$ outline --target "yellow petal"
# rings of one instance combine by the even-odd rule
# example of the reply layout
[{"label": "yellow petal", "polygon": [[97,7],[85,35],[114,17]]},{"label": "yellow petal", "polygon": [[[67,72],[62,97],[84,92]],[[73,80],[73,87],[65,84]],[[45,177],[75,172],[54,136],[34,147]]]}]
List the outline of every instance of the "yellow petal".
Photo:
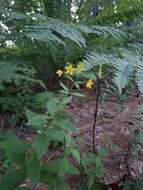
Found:
[{"label": "yellow petal", "polygon": [[80,72],[84,71],[84,66],[81,62],[80,64],[78,64],[76,69],[77,73],[82,73]]},{"label": "yellow petal", "polygon": [[93,84],[93,79],[89,79],[86,84],[86,87],[90,89],[92,88]]},{"label": "yellow petal", "polygon": [[70,65],[66,66],[65,69],[66,70],[65,73],[71,75],[73,75],[74,70],[75,70],[72,65],[71,63]]},{"label": "yellow petal", "polygon": [[61,70],[57,70],[56,74],[59,76],[57,77],[61,77],[63,75],[63,71]]}]

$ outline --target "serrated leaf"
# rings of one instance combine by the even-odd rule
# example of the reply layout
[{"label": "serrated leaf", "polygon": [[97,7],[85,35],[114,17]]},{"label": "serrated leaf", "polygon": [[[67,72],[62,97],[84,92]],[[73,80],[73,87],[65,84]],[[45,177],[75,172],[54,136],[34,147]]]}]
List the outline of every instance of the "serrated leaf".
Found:
[{"label": "serrated leaf", "polygon": [[64,97],[62,101],[63,104],[66,105],[70,103],[72,99],[72,96],[67,96],[69,97]]},{"label": "serrated leaf", "polygon": [[59,110],[57,103],[55,98],[51,98],[47,103],[47,105],[48,113],[53,117]]},{"label": "serrated leaf", "polygon": [[110,153],[108,152],[107,148],[100,148],[98,151],[98,153],[101,157],[106,156]]},{"label": "serrated leaf", "polygon": [[95,159],[96,169],[95,167],[96,176],[101,177],[103,177],[105,174],[105,167],[104,169],[103,164],[101,158],[98,156],[96,156]]},{"label": "serrated leaf", "polygon": [[70,137],[67,133],[65,136],[65,139],[66,145],[70,146],[72,143],[71,135]]},{"label": "serrated leaf", "polygon": [[75,129],[72,124],[69,120],[67,120],[61,118],[59,119],[58,119],[55,121],[55,125],[61,128],[61,129],[65,129],[66,131],[73,132],[75,131]]},{"label": "serrated leaf", "polygon": [[53,188],[52,186],[51,190],[55,189],[60,190],[70,190],[71,189],[69,185],[67,185],[69,184],[64,181],[62,180],[64,179],[62,179],[58,176],[54,179],[53,184]]},{"label": "serrated leaf", "polygon": [[48,148],[49,143],[49,139],[48,139],[47,135],[43,134],[40,134],[33,143],[33,147],[35,148],[36,153],[38,157],[38,159],[42,159],[41,158],[46,152]]},{"label": "serrated leaf", "polygon": [[28,120],[30,120],[38,115],[38,114],[31,111],[32,110],[25,109],[26,113],[26,116]]},{"label": "serrated leaf", "polygon": [[47,115],[38,114],[34,117],[33,117],[30,119],[29,120],[27,124],[27,125],[32,126],[36,128],[42,128],[44,124],[48,123],[47,122],[47,118],[48,119]]},{"label": "serrated leaf", "polygon": [[0,189],[3,190],[12,190],[20,185],[26,178],[26,171],[22,168],[23,169],[19,169],[12,171],[5,176],[5,177],[1,179],[0,184]]},{"label": "serrated leaf", "polygon": [[91,190],[93,185],[94,185],[94,177],[91,175],[90,174],[88,181],[87,182],[87,186],[88,190]]},{"label": "serrated leaf", "polygon": [[4,153],[6,157],[11,163],[15,163],[15,162],[21,165],[22,164],[23,166],[25,159],[25,155],[29,147],[29,145],[23,141],[18,139],[16,136],[11,133],[7,133],[3,135],[4,139],[1,143],[0,141],[0,147],[3,151],[4,149]]},{"label": "serrated leaf", "polygon": [[26,165],[27,171],[27,175],[30,181],[32,182],[33,186],[34,186],[39,182],[40,176],[40,162],[35,154],[31,155],[31,156],[28,160],[27,167]]},{"label": "serrated leaf", "polygon": [[67,172],[68,174],[72,175],[76,175],[80,173],[78,169],[77,168],[73,166],[69,166],[69,168]]},{"label": "serrated leaf", "polygon": [[79,163],[80,163],[81,157],[80,156],[80,152],[76,149],[72,149],[71,151],[73,155],[78,162]]},{"label": "serrated leaf", "polygon": [[64,142],[64,137],[65,135],[64,131],[60,130],[59,130],[51,129],[53,130],[49,130],[47,134],[51,141],[52,140],[57,141]]},{"label": "serrated leaf", "polygon": [[47,102],[53,95],[53,93],[45,91],[44,92],[38,93],[36,94],[35,99],[36,107],[41,108],[45,107]]}]

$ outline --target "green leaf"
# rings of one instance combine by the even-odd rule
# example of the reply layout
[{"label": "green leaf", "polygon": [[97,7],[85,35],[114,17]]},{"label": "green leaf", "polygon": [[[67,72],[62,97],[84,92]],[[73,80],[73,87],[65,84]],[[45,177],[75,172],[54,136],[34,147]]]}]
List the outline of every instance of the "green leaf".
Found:
[{"label": "green leaf", "polygon": [[72,100],[72,96],[67,96],[69,97],[64,97],[62,101],[63,104],[65,105],[69,104]]},{"label": "green leaf", "polygon": [[54,180],[53,183],[53,187],[55,187],[50,190],[54,190],[52,189],[61,190],[70,190],[71,189],[69,185],[67,185],[69,184],[64,181],[63,182],[63,178],[62,180],[58,175]]},{"label": "green leaf", "polygon": [[64,90],[65,91],[68,93],[69,91],[68,87],[63,83],[60,81],[60,85]]},{"label": "green leaf", "polygon": [[101,177],[103,177],[105,174],[105,169],[104,169],[102,161],[100,157],[98,156],[96,156],[95,159],[96,169],[95,170],[96,176]]},{"label": "green leaf", "polygon": [[57,103],[57,99],[53,98],[51,98],[47,103],[47,105],[48,113],[53,117],[59,110]]},{"label": "green leaf", "polygon": [[53,95],[53,93],[46,91],[38,93],[37,93],[35,97],[35,99],[36,107],[40,108],[44,108],[46,105],[46,104],[48,101]]},{"label": "green leaf", "polygon": [[91,190],[94,184],[94,177],[91,175],[90,175],[88,180],[87,183],[88,190]]},{"label": "green leaf", "polygon": [[49,139],[48,139],[47,135],[43,134],[40,134],[33,143],[33,147],[35,148],[36,153],[38,157],[39,160],[44,154],[44,152],[45,154],[48,148],[49,143]]},{"label": "green leaf", "polygon": [[51,172],[50,172],[46,170],[45,169],[46,166],[44,164],[42,169],[41,167],[41,169],[40,182],[46,184],[46,185],[49,184],[50,186],[50,182],[51,184],[53,180],[56,175],[55,173]]},{"label": "green leaf", "polygon": [[107,148],[100,148],[98,151],[98,153],[101,157],[106,156],[110,153],[108,152]]},{"label": "green leaf", "polygon": [[57,141],[64,142],[64,140],[65,132],[61,130],[60,130],[53,129],[49,130],[47,134],[51,141],[52,140]]},{"label": "green leaf", "polygon": [[137,141],[141,143],[142,145],[143,143],[143,130],[140,130],[138,134],[136,136]]},{"label": "green leaf", "polygon": [[38,114],[31,111],[32,110],[25,109],[26,113],[26,118],[27,116],[28,121],[37,116],[38,116]]},{"label": "green leaf", "polygon": [[61,128],[67,130],[65,131],[74,132],[75,130],[75,128],[74,128],[72,123],[68,120],[67,120],[61,118],[59,119],[58,119],[55,121],[55,125]]},{"label": "green leaf", "polygon": [[72,149],[71,151],[73,155],[78,162],[79,164],[81,159],[80,156],[80,152],[76,149]]},{"label": "green leaf", "polygon": [[54,161],[49,161],[48,164],[43,165],[41,169],[42,172],[48,172],[49,174],[52,173],[56,175],[59,171],[60,169],[60,164],[59,164],[61,159]]},{"label": "green leaf", "polygon": [[80,93],[74,92],[72,93],[71,94],[71,95],[79,97],[85,97],[85,95]]},{"label": "green leaf", "polygon": [[38,114],[34,117],[33,117],[30,119],[29,120],[27,124],[28,125],[32,126],[36,128],[38,128],[38,129],[43,127],[43,125],[47,123],[48,116],[43,114],[44,115],[40,114]]},{"label": "green leaf", "polygon": [[26,178],[26,173],[25,169],[21,168],[23,169],[19,169],[12,171],[5,176],[5,177],[1,179],[0,184],[0,189],[3,190],[12,190],[17,187],[22,183],[23,183]]},{"label": "green leaf", "polygon": [[16,136],[11,133],[7,133],[2,137],[4,137],[3,141],[0,142],[0,147],[3,151],[4,149],[4,153],[6,157],[10,162],[11,160],[11,163],[15,163],[15,162],[21,165],[22,164],[23,166],[25,159],[25,155],[29,147],[29,145],[23,141],[19,140]]},{"label": "green leaf", "polygon": [[65,139],[66,145],[70,146],[72,144],[72,140],[71,135],[70,137],[67,133],[65,136]]},{"label": "green leaf", "polygon": [[59,167],[61,172],[64,173],[68,172],[69,168],[69,166],[70,166],[68,161],[65,159],[61,159],[60,164],[59,162]]},{"label": "green leaf", "polygon": [[75,175],[80,174],[79,170],[75,167],[73,166],[69,166],[69,168],[67,172],[67,173],[71,175]]},{"label": "green leaf", "polygon": [[32,182],[33,186],[34,186],[39,182],[40,176],[40,162],[35,154],[31,155],[31,156],[28,160],[27,167],[26,165],[27,171],[27,175],[30,181]]}]

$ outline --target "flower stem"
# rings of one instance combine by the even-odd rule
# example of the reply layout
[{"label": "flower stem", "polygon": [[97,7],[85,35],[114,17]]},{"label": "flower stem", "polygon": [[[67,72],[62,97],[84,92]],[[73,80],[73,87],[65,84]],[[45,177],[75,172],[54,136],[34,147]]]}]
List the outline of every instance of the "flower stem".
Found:
[{"label": "flower stem", "polygon": [[97,82],[96,86],[97,84],[96,89],[96,102],[95,107],[94,118],[93,127],[92,125],[93,133],[92,139],[93,149],[93,153],[96,153],[95,140],[95,132],[97,119],[98,113],[99,100],[100,94],[100,86],[101,82],[99,78],[98,77]]}]

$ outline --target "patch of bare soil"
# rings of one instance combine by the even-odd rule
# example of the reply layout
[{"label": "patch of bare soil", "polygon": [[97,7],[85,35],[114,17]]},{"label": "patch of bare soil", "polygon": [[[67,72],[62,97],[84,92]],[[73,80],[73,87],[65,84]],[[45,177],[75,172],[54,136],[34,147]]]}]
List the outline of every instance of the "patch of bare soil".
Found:
[{"label": "patch of bare soil", "polygon": [[[106,147],[109,152],[109,156],[103,160],[108,175],[105,176],[104,182],[107,184],[115,184],[121,181],[123,177],[127,174],[127,164],[134,170],[132,174],[138,173],[138,167],[134,166],[138,164],[143,167],[143,160],[129,161],[130,163],[126,163],[125,154],[128,150],[129,143],[133,133],[136,122],[134,117],[138,108],[143,102],[143,97],[138,97],[133,95],[129,96],[127,100],[123,102],[121,102],[115,98],[106,101],[100,105],[98,112],[98,116],[96,128],[96,145],[97,151],[101,147]],[[71,114],[76,126],[77,130],[75,136],[77,137],[79,146],[82,152],[92,151],[92,128],[94,116],[95,104],[94,96],[92,96],[87,98],[85,102],[81,102],[75,99],[68,109]],[[143,123],[140,117],[138,124],[141,128]],[[76,184],[74,189],[77,189]],[[79,143],[84,142],[85,143]]]}]

